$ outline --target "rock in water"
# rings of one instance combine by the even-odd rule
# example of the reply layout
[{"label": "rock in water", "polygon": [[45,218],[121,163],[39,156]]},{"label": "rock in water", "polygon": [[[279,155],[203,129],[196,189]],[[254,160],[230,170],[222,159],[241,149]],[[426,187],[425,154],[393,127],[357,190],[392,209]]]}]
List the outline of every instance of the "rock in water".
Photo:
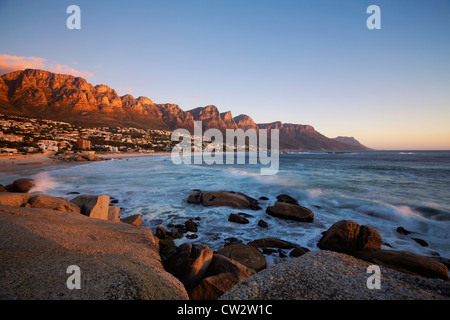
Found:
[{"label": "rock in water", "polygon": [[246,195],[242,193],[231,191],[201,191],[197,190],[192,193],[188,196],[187,202],[193,204],[201,204],[204,206],[225,206],[237,209],[261,210],[257,200]]},{"label": "rock in water", "polygon": [[323,235],[318,244],[319,249],[330,250],[350,254],[358,250],[365,249],[377,249],[381,248],[382,240],[378,231],[368,226],[362,225],[352,221],[346,220],[341,220],[332,225]]},{"label": "rock in water", "polygon": [[188,220],[184,222],[185,226],[185,229],[190,232],[197,232],[198,230],[198,224],[196,223],[192,220]]},{"label": "rock in water", "polygon": [[261,238],[263,239],[258,239],[250,242],[247,244],[258,248],[274,248],[287,249],[291,249],[297,247],[297,245],[293,243],[283,240],[275,238]]},{"label": "rock in water", "polygon": [[231,213],[229,216],[228,221],[243,224],[248,224],[249,222],[249,220],[242,216],[235,214]]},{"label": "rock in water", "polygon": [[26,193],[32,188],[35,186],[35,182],[34,179],[27,179],[23,178],[25,179],[18,179],[13,182],[12,187],[12,192],[15,192]]},{"label": "rock in water", "polygon": [[296,247],[290,252],[289,256],[294,257],[299,257],[305,254],[310,251],[308,248],[302,247]]},{"label": "rock in water", "polygon": [[296,200],[292,197],[286,194],[283,194],[276,197],[278,202],[282,202],[287,203],[299,205],[298,201]]},{"label": "rock in water", "polygon": [[383,265],[402,271],[411,272],[429,278],[437,278],[445,280],[449,280],[448,268],[442,263],[433,258],[420,255],[406,251],[402,251],[378,249],[369,249],[365,250],[361,250],[354,253],[355,256],[361,259],[371,262]]},{"label": "rock in water", "polygon": [[303,222],[312,222],[314,218],[314,213],[309,209],[305,207],[295,204],[284,202],[277,201],[274,206],[270,206],[266,209],[266,213],[272,216],[289,220],[293,220]]},{"label": "rock in water", "polygon": [[261,219],[259,220],[257,225],[260,227],[264,228],[268,228],[268,223],[265,221]]}]

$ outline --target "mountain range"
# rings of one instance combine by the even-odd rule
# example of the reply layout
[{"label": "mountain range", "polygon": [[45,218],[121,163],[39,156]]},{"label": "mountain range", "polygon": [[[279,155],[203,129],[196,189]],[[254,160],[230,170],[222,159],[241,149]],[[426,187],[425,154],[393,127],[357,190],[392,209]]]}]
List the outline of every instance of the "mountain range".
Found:
[{"label": "mountain range", "polygon": [[175,104],[157,104],[147,97],[142,97],[135,98],[129,94],[121,96],[113,89],[105,85],[92,85],[83,78],[36,69],[27,69],[6,74],[0,77],[0,113],[11,115],[48,119],[68,122],[76,125],[91,126],[128,126],[146,129],[160,129],[173,130],[179,128],[184,128],[192,131],[194,121],[201,120],[203,125],[203,131],[213,127],[220,130],[233,129],[279,129],[280,149],[285,150],[364,150],[368,149],[352,137],[339,137],[332,139],[325,136],[316,131],[313,126],[278,122],[256,124],[250,116],[242,114],[234,117],[230,111],[220,113],[216,106],[210,105],[185,111]]}]

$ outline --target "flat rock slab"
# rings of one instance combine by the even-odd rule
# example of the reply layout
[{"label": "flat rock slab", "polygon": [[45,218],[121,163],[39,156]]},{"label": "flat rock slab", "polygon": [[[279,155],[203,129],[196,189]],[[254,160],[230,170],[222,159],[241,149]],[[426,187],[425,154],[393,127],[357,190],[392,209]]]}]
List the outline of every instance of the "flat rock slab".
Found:
[{"label": "flat rock slab", "polygon": [[[147,228],[131,226],[124,223],[92,219],[83,215],[46,209],[26,208],[0,206],[0,269],[2,273],[0,280],[0,299],[63,300],[160,299],[188,299],[187,292],[180,281],[164,270],[159,256],[157,243],[151,231]],[[71,264],[80,267],[81,290],[68,290],[67,281],[71,274],[66,271]]]}]

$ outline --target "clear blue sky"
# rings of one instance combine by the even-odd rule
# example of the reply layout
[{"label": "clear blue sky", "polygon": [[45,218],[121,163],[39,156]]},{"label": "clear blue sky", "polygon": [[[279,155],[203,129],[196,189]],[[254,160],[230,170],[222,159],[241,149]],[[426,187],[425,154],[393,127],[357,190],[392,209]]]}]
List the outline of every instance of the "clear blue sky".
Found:
[{"label": "clear blue sky", "polygon": [[[175,103],[185,110],[214,103],[221,111],[231,110],[233,115],[248,114],[258,123],[276,121],[309,124],[327,136],[354,136],[369,147],[387,149],[450,149],[450,1],[378,0],[307,0],[226,0],[90,1],[8,1],[0,0],[0,55],[42,58],[45,70],[61,66],[81,72],[93,84],[106,84],[117,90],[121,95],[146,96],[158,103]],[[81,9],[81,30],[66,29],[66,7],[76,3]],[[381,7],[381,30],[370,30],[366,28],[367,8],[371,3]]]}]

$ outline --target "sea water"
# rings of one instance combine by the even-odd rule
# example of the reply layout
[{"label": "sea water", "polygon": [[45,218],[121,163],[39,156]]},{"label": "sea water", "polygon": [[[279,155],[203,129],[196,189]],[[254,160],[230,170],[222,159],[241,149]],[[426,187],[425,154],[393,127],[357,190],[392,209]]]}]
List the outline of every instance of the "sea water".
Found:
[{"label": "sea water", "polygon": [[[450,258],[450,151],[367,151],[347,152],[322,151],[318,152],[285,152],[280,154],[279,173],[271,176],[261,176],[259,165],[175,165],[168,154],[97,162],[69,167],[51,167],[12,174],[2,173],[0,183],[6,184],[19,177],[35,177],[39,184],[35,191],[71,199],[77,195],[67,195],[70,191],[82,194],[105,194],[117,199],[121,217],[137,214],[143,215],[143,225],[155,231],[156,227],[162,226],[169,230],[168,224],[182,224],[189,218],[200,217],[197,238],[189,239],[184,236],[176,241],[177,245],[187,241],[207,245],[214,250],[222,249],[228,238],[233,237],[244,243],[260,238],[273,237],[289,241],[316,251],[321,234],[337,221],[346,219],[375,228],[383,239],[383,248],[409,251],[430,256],[441,256]],[[239,210],[226,207],[206,207],[187,203],[186,199],[193,189],[238,191],[257,199],[263,196],[270,200],[259,200],[262,210]],[[314,212],[314,222],[308,223],[285,220],[264,213],[267,206],[273,205],[279,194],[287,194],[297,199],[299,203]],[[248,224],[239,224],[228,221],[229,213],[241,213],[251,214]],[[395,230],[401,226],[413,233],[403,236]],[[267,229],[256,225],[261,218],[269,224]],[[412,238],[424,239],[429,245],[425,248]],[[269,263],[279,260],[277,252],[268,257]]]}]

